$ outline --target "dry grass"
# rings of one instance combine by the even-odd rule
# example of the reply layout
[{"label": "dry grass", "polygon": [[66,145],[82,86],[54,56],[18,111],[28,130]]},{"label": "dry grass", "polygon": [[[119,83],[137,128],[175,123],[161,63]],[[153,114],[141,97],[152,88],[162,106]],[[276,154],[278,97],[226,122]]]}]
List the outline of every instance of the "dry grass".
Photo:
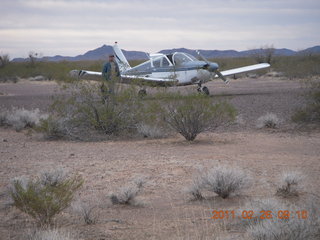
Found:
[{"label": "dry grass", "polygon": [[257,123],[256,124],[257,128],[274,128],[272,129],[278,128],[281,121],[277,116],[276,114],[272,113],[268,113],[262,116],[257,119]]},{"label": "dry grass", "polygon": [[9,111],[4,111],[1,113],[0,120],[0,126],[2,125],[12,126],[16,131],[20,131],[25,128],[31,128],[36,126],[39,125],[40,121],[47,118],[49,116],[46,114],[42,114],[38,108],[31,110],[27,110],[23,108],[13,108]]}]

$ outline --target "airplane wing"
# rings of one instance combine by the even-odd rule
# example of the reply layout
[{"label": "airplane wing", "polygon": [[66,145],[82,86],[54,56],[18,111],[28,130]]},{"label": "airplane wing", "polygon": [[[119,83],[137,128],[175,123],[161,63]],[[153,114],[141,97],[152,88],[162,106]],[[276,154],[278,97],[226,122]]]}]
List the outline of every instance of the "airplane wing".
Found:
[{"label": "airplane wing", "polygon": [[[121,79],[122,77],[123,82],[134,82],[135,79],[139,82],[151,83],[168,85],[177,83],[177,80],[169,78],[158,78],[145,76],[131,75],[125,75],[121,74]],[[70,71],[70,76],[80,79],[97,80],[101,80],[102,76],[101,72],[90,71],[84,70],[74,70]]]},{"label": "airplane wing", "polygon": [[[221,73],[223,76],[227,76],[236,74],[243,73],[256,70],[262,69],[270,67],[270,64],[266,63],[262,63],[260,64],[250,65],[248,66],[232,69],[224,71],[221,71]],[[216,73],[215,77],[219,77]]]},{"label": "airplane wing", "polygon": [[172,78],[158,78],[145,76],[131,75],[121,75],[121,78],[124,80],[139,80],[144,82],[157,83],[162,84],[160,83],[167,84],[174,84],[178,82],[178,81]]},{"label": "airplane wing", "polygon": [[102,74],[101,72],[90,71],[84,70],[71,70],[69,74],[71,77],[79,79],[94,80],[101,80]]}]

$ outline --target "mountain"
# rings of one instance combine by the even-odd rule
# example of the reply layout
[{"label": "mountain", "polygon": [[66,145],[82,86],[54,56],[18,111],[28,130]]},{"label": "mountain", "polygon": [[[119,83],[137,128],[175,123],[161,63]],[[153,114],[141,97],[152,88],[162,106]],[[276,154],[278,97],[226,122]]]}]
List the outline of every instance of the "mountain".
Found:
[{"label": "mountain", "polygon": [[[72,61],[103,60],[107,60],[108,55],[114,52],[111,45],[104,45],[96,49],[88,51],[82,55],[79,55],[74,57],[57,55],[52,57],[44,57],[37,59],[40,61]],[[242,57],[246,57],[251,56],[255,54],[260,54],[265,50],[261,49],[253,49],[251,50],[242,51],[230,50],[200,50],[201,54],[205,57],[209,59],[219,58]],[[280,49],[274,49],[274,54],[277,56],[289,56],[305,54],[309,55],[312,54],[320,54],[320,46],[313,46],[315,47],[308,48],[304,50],[299,51],[295,51],[288,49],[284,48]],[[148,59],[146,52],[136,51],[131,51],[123,50],[124,55],[126,56],[128,60],[143,60]],[[175,52],[183,52],[188,53],[194,56],[197,56],[196,50],[183,48],[175,48],[162,50],[159,53],[167,54]],[[28,61],[28,58],[15,58],[11,61],[15,62],[19,62]]]},{"label": "mountain", "polygon": [[301,54],[309,55],[314,54],[320,54],[320,46],[313,46],[315,47],[308,48],[304,50],[298,52]]}]

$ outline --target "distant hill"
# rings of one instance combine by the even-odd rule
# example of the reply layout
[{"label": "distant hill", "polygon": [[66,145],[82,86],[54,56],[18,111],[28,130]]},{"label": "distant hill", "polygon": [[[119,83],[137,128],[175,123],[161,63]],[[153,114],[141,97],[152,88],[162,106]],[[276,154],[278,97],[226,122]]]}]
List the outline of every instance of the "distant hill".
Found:
[{"label": "distant hill", "polygon": [[[74,57],[57,55],[50,57],[48,56],[37,59],[40,61],[68,61],[107,60],[107,56],[113,52],[112,46],[104,45],[96,49],[91,50],[83,54]],[[253,49],[251,50],[242,51],[230,50],[200,50],[201,54],[205,57],[210,59],[219,58],[242,57],[247,57],[260,52],[264,50],[258,49]],[[275,49],[275,55],[280,56],[290,56],[304,54],[310,55],[311,54],[320,54],[320,46],[313,46],[315,47],[308,48],[304,50],[299,51],[295,51],[288,49],[284,48],[280,49]],[[131,51],[123,50],[124,55],[126,56],[128,60],[142,60],[147,59],[147,55],[145,52],[137,51]],[[197,55],[196,50],[183,48],[176,48],[172,49],[168,49],[162,50],[159,53],[167,54],[175,52],[183,52],[188,53],[195,56]],[[18,62],[28,61],[28,58],[15,58],[11,61]]]}]

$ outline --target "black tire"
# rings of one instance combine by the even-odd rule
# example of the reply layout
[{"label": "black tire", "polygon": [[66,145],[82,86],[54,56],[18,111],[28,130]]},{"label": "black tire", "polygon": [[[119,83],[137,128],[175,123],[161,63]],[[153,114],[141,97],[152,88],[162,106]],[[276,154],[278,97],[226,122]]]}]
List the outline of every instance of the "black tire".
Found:
[{"label": "black tire", "polygon": [[205,86],[203,87],[202,88],[202,92],[206,95],[210,95],[209,89]]},{"label": "black tire", "polygon": [[142,97],[146,96],[147,94],[146,89],[140,89],[138,93],[139,96]]}]

